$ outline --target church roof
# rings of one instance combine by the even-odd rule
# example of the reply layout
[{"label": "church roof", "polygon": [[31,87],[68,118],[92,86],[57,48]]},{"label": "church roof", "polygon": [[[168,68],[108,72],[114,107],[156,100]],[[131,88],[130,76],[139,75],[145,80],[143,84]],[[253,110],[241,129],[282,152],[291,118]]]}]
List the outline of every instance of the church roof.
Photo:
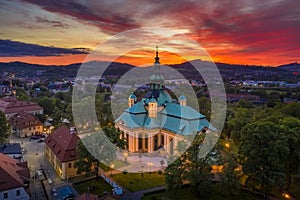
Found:
[{"label": "church roof", "polygon": [[[190,106],[184,106],[179,104],[176,100],[172,100],[171,96],[163,89],[162,84],[163,78],[160,72],[160,64],[158,55],[158,51],[156,49],[156,55],[154,64],[155,68],[154,73],[149,80],[157,82],[155,83],[151,83],[151,90],[145,94],[143,99],[124,111],[116,120],[116,122],[125,126],[131,129],[139,128],[150,129],[159,129],[161,128],[172,132],[176,134],[187,135],[195,133],[200,131],[204,128],[208,128],[212,130],[216,130],[207,120],[204,115],[203,115]],[[159,107],[156,117],[149,117],[148,113],[147,108],[149,102],[157,102],[157,106]],[[186,100],[186,96],[179,96],[179,100]]]},{"label": "church roof", "polygon": [[212,130],[217,130],[207,121],[206,117],[189,106],[182,106],[179,104],[174,102],[170,102],[166,103],[166,107],[162,111],[158,112],[157,118],[150,118],[147,111],[144,106],[144,103],[141,101],[131,107],[125,110],[116,120],[117,123],[120,123],[131,129],[140,128],[148,129],[152,129],[161,128],[172,132],[177,134],[186,135],[201,131],[204,128],[208,128]]}]

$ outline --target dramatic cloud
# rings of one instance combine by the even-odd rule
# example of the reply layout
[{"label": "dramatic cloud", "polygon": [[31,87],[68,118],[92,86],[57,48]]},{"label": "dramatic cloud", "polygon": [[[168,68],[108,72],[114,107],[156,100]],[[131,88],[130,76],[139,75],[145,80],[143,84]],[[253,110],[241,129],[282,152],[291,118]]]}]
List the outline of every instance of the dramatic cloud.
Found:
[{"label": "dramatic cloud", "polygon": [[[170,1],[146,0],[142,1],[136,0],[119,0],[101,1],[75,0],[52,1],[26,0],[20,1],[16,0],[0,4],[3,8],[0,23],[3,28],[1,37],[24,42],[29,40],[30,36],[39,42],[44,37],[47,45],[68,44],[68,47],[91,47],[103,41],[109,36],[134,28],[147,27],[155,27],[168,28],[174,30],[180,30],[200,43],[216,61],[235,63],[276,65],[281,63],[299,61],[300,29],[300,0],[294,0],[223,0],[192,0]],[[26,40],[17,39],[26,34]],[[41,32],[44,28],[49,34]],[[147,33],[142,36],[148,38]],[[1,21],[6,21],[2,26]],[[36,32],[40,35],[32,35]],[[7,37],[12,35],[16,38]],[[24,28],[20,32],[20,27]],[[69,39],[72,34],[72,40]],[[123,41],[127,45],[131,45]]]},{"label": "dramatic cloud", "polygon": [[87,49],[69,49],[53,47],[44,46],[33,44],[24,43],[16,41],[6,40],[0,40],[0,57],[9,57],[30,56],[61,56],[71,54],[87,54]]}]

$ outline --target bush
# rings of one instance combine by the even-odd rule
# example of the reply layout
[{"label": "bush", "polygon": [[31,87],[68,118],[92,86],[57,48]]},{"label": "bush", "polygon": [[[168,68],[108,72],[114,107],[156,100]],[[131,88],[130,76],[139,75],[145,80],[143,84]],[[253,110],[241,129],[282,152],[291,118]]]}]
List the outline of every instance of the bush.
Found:
[{"label": "bush", "polygon": [[163,172],[160,170],[158,172],[159,175],[162,175]]},{"label": "bush", "polygon": [[125,170],[121,173],[126,174],[129,172],[126,170]]}]

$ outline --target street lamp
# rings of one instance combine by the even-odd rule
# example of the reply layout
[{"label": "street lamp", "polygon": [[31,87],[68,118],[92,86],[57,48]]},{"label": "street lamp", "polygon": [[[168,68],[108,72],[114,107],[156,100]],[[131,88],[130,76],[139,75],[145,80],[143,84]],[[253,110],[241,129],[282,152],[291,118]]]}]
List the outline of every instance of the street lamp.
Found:
[{"label": "street lamp", "polygon": [[111,177],[112,175],[112,171],[114,167],[114,164],[111,164],[110,168],[111,166]]},{"label": "street lamp", "polygon": [[152,162],[148,162],[147,165],[149,166],[149,170],[151,173],[151,166],[153,166],[153,163]]},{"label": "street lamp", "polygon": [[124,154],[124,160],[126,164],[127,162],[128,152],[124,152],[123,156]]},{"label": "street lamp", "polygon": [[229,149],[230,148],[230,144],[231,143],[227,142],[225,143],[225,147]]}]

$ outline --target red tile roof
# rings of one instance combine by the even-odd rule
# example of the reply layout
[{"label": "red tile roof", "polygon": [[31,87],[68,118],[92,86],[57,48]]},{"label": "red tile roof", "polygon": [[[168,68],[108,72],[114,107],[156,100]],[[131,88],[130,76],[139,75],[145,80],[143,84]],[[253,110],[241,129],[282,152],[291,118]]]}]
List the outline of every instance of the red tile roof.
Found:
[{"label": "red tile roof", "polygon": [[8,121],[9,122],[11,126],[16,127],[20,130],[21,129],[32,127],[38,126],[42,126],[43,124],[38,118],[33,115],[29,113],[27,113],[23,111],[11,117]]},{"label": "red tile roof", "polygon": [[20,101],[14,98],[10,97],[6,97],[1,99],[0,100],[0,110],[4,112],[6,114],[17,113],[23,111],[28,111],[26,112],[33,111],[42,110],[44,109],[37,104],[33,102],[29,101]]},{"label": "red tile roof", "polygon": [[1,176],[0,181],[0,191],[8,190],[11,189],[15,188],[24,187],[25,185],[25,181],[29,183],[30,179],[30,174],[29,170],[27,166],[27,162],[21,163],[19,161],[4,154],[0,153],[0,172]]},{"label": "red tile roof", "polygon": [[80,139],[77,135],[76,133],[71,132],[69,128],[67,126],[63,125],[56,129],[54,133],[50,134],[45,140],[45,144],[49,147],[58,158],[61,162],[65,162],[72,161],[77,159],[77,155],[76,151],[77,145]]}]

